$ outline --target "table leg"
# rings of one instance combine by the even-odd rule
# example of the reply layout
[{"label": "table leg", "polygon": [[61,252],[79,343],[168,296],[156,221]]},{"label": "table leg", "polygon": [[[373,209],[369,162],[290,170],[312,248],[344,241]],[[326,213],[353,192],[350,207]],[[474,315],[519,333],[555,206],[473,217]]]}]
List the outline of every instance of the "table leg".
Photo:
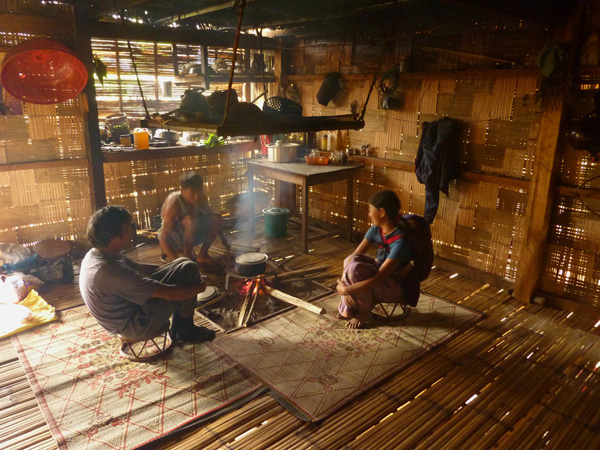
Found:
[{"label": "table leg", "polygon": [[249,205],[249,216],[250,228],[254,234],[255,226],[255,211],[254,188],[254,172],[250,166],[248,166],[247,176],[248,178],[248,183]]},{"label": "table leg", "polygon": [[353,191],[353,176],[350,176],[347,180],[347,192],[345,210],[347,217],[347,238],[349,242],[352,242],[353,234],[353,202],[354,198]]},{"label": "table leg", "polygon": [[302,222],[301,237],[303,248],[303,252],[308,255],[308,218],[309,214],[308,210],[309,200],[309,189],[306,177],[302,182]]}]

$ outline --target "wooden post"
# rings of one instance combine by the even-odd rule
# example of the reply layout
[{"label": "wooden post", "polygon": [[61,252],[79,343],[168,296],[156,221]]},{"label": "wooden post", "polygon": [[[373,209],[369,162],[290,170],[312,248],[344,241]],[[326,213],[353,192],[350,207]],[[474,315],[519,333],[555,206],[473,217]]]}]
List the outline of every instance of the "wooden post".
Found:
[{"label": "wooden post", "polygon": [[210,87],[210,83],[208,71],[208,47],[204,44],[201,49],[201,58],[202,70],[204,77],[204,89],[209,91]]},{"label": "wooden post", "polygon": [[[534,152],[534,159],[535,163],[533,176],[529,189],[525,221],[525,228],[522,235],[514,292],[514,297],[524,302],[530,302],[538,288],[543,272],[550,218],[553,204],[555,179],[558,171],[558,156],[557,147],[559,143],[560,128],[564,107],[562,99],[555,109],[544,111],[541,119],[539,139]],[[577,11],[569,21],[555,31],[554,36],[556,42],[576,43],[583,18],[583,9],[580,5]],[[576,47],[571,44],[570,59],[571,66],[576,56]]]},{"label": "wooden post", "polygon": [[87,129],[87,152],[91,206],[93,211],[107,204],[105,182],[98,119],[98,112],[92,65],[93,58],[89,21],[89,12],[88,8],[82,5],[75,5],[75,26],[77,45],[77,49],[88,71],[88,82],[83,92],[87,98],[88,110],[86,115]]}]

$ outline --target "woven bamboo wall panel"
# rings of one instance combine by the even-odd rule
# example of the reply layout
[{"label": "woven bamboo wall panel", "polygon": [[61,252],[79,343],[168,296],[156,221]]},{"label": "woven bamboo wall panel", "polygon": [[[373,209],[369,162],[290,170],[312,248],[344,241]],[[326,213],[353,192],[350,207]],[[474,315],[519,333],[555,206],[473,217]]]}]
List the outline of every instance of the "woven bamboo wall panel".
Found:
[{"label": "woven bamboo wall panel", "polygon": [[[546,266],[543,274],[542,287],[545,291],[558,295],[569,297],[596,306],[600,306],[600,243],[600,217],[588,210],[577,198],[564,195],[556,195],[554,201],[554,209],[552,214],[548,240],[549,245],[546,257]],[[600,199],[585,199],[586,204],[594,211],[600,211]]]},{"label": "woven bamboo wall panel", "polygon": [[89,177],[86,166],[61,168],[20,170],[0,173],[0,241],[30,244],[45,239],[61,238],[66,239],[84,239],[88,219],[91,213],[89,187]]},{"label": "woven bamboo wall panel", "polygon": [[[107,198],[108,204],[119,204],[127,207],[134,217],[135,223],[144,228],[149,228],[151,217],[159,214],[163,202],[170,192],[179,190],[180,184],[179,178],[184,173],[194,171],[203,177],[206,193],[213,210],[224,212],[224,203],[235,194],[247,191],[246,163],[242,160],[251,156],[250,152],[234,153],[219,153],[215,151],[214,154],[206,155],[113,163],[104,163]],[[266,191],[273,197],[273,180],[257,177],[256,189]]]}]

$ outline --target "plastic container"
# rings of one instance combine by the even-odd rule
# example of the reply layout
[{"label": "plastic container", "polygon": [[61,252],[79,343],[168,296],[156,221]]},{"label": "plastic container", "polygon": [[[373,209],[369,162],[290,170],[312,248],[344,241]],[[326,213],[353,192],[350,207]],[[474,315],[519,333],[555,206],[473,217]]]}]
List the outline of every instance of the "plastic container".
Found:
[{"label": "plastic container", "polygon": [[287,232],[287,226],[290,210],[286,208],[276,207],[269,207],[262,210],[264,215],[265,231],[265,235],[268,237],[277,238],[286,236]]},{"label": "plastic container", "polygon": [[133,133],[134,141],[134,148],[141,150],[145,149],[149,149],[149,143],[150,137],[149,130],[145,128],[136,128]]},{"label": "plastic container", "polygon": [[306,162],[307,164],[312,165],[327,165],[329,164],[329,160],[330,158],[326,156],[305,156]]}]

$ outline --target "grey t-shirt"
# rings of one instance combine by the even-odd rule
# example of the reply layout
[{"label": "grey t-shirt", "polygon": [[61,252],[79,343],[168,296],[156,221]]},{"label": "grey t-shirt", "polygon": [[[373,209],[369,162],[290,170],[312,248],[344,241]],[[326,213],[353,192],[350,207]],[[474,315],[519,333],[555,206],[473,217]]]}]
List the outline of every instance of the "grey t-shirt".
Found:
[{"label": "grey t-shirt", "polygon": [[85,303],[93,316],[104,329],[113,334],[119,333],[142,305],[147,301],[160,283],[137,272],[127,265],[122,257],[117,259],[106,256],[96,249],[92,249],[86,254],[81,264],[79,280],[80,291]]}]

